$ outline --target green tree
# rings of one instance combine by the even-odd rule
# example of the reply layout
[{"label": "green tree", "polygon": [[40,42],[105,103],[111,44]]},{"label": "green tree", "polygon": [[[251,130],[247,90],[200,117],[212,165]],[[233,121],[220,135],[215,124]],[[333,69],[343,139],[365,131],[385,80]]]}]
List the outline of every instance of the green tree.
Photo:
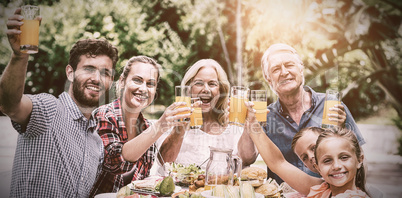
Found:
[{"label": "green tree", "polygon": [[268,3],[261,1],[253,1],[252,5],[256,8],[255,12],[248,17],[253,24],[251,30],[247,36],[246,48],[253,53],[255,57],[260,58],[263,52],[270,44],[278,42],[285,42],[295,47],[303,57],[305,65],[305,75],[307,84],[322,92],[330,86],[337,86],[344,94],[344,101],[350,108],[355,118],[364,117],[379,109],[379,105],[385,100],[393,105],[401,118],[401,79],[401,34],[400,30],[401,22],[401,7],[399,1],[349,1],[345,0],[331,1],[296,1],[289,0],[285,1],[272,1]]},{"label": "green tree", "polygon": [[[386,100],[401,114],[401,38],[401,3],[396,0],[360,0],[355,1],[341,0],[274,0],[270,1],[258,0],[194,0],[190,1],[170,0],[147,0],[143,1],[121,0],[108,1],[104,0],[74,0],[44,1],[31,1],[41,6],[43,18],[40,37],[40,53],[31,56],[26,87],[26,93],[50,92],[57,95],[63,91],[66,84],[64,68],[67,63],[68,53],[73,43],[80,38],[106,38],[119,47],[120,55],[117,71],[118,75],[124,63],[132,56],[141,54],[156,58],[165,68],[161,81],[156,103],[169,106],[173,101],[173,86],[178,85],[187,68],[199,59],[212,58],[218,61],[224,67],[232,84],[237,84],[237,72],[239,68],[237,49],[242,49],[242,82],[256,89],[267,86],[263,80],[260,65],[260,60],[263,53],[271,44],[281,42],[287,43],[295,47],[301,54],[305,65],[306,83],[318,91],[323,91],[331,86],[338,86],[344,93],[344,101],[350,108],[356,118],[372,114]],[[0,36],[0,66],[2,71],[8,61],[10,52],[4,27]],[[22,1],[2,2],[2,28],[7,18]],[[241,42],[237,44],[237,35],[240,31]],[[235,19],[241,15],[241,27]],[[242,3],[240,11],[237,2]]]},{"label": "green tree", "polygon": [[[162,102],[172,102],[173,99],[164,100],[163,96],[172,96],[172,93],[166,94],[162,92],[172,90],[173,82],[179,82],[181,73],[177,74],[174,71],[181,71],[183,67],[187,65],[187,57],[190,51],[187,47],[183,45],[180,38],[167,22],[153,23],[156,17],[149,15],[143,11],[156,4],[151,1],[147,5],[143,1],[115,0],[113,2],[105,0],[88,1],[80,0],[62,0],[51,5],[40,5],[41,9],[41,14],[43,18],[40,29],[40,50],[38,54],[32,55],[30,60],[27,74],[26,93],[30,93],[49,92],[57,95],[63,91],[66,83],[64,68],[68,63],[68,53],[71,47],[78,39],[87,38],[106,38],[119,48],[120,54],[120,59],[117,69],[118,74],[122,67],[129,58],[136,55],[145,55],[156,58],[165,68],[166,74],[163,76],[162,83],[166,89],[160,89],[161,92]],[[3,69],[9,60],[10,49],[6,46],[4,55],[1,58],[1,65]],[[6,4],[7,15],[11,15],[21,2]],[[2,33],[2,45],[8,46],[7,37]],[[5,23],[7,16],[1,22]],[[171,78],[166,78],[169,74]]]}]

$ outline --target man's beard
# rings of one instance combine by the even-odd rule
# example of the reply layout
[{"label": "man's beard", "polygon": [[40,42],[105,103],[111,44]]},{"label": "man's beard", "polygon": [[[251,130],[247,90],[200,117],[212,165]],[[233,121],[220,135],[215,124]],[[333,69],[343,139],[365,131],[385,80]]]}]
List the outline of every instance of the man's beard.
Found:
[{"label": "man's beard", "polygon": [[[86,97],[85,94],[84,89],[85,89],[83,85],[82,87],[82,84],[76,81],[75,81],[71,84],[73,84],[73,93],[74,97],[77,101],[79,103],[88,107],[97,107],[99,106],[101,101],[99,100],[105,95],[99,95],[99,98],[94,99],[96,98]],[[107,90],[105,94],[109,93],[108,92]]]}]

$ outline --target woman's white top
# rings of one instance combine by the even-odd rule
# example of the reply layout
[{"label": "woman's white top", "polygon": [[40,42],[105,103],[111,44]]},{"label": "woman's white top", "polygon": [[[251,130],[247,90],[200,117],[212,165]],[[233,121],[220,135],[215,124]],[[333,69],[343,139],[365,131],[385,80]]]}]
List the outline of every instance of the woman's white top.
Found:
[{"label": "woman's white top", "polygon": [[[195,164],[196,165],[200,165],[202,164],[201,168],[205,170],[207,163],[201,164],[209,159],[210,153],[209,147],[233,149],[232,156],[237,156],[238,150],[237,146],[240,138],[243,132],[243,127],[239,127],[234,125],[228,125],[224,132],[218,135],[209,134],[199,129],[191,129],[185,132],[184,138],[178,156],[174,162],[179,163],[185,165]],[[157,144],[161,145],[165,139],[172,131],[166,133],[160,137]],[[163,174],[162,166],[158,168],[158,173]]]}]

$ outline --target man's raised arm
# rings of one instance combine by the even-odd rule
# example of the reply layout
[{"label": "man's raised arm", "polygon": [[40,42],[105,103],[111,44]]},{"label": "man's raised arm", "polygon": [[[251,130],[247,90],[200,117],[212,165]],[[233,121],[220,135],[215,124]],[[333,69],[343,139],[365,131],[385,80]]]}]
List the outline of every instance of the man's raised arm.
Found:
[{"label": "man's raised arm", "polygon": [[22,20],[23,18],[20,14],[21,10],[22,9],[18,8],[13,15],[8,18],[7,25],[7,34],[9,42],[13,52],[12,51],[11,59],[2,74],[0,81],[0,109],[3,113],[7,115],[14,121],[22,125],[22,126],[26,126],[28,122],[30,114],[32,111],[32,101],[28,97],[23,95],[29,56],[28,54],[21,53],[19,48],[20,44],[19,36],[21,32],[19,27],[23,24]]}]

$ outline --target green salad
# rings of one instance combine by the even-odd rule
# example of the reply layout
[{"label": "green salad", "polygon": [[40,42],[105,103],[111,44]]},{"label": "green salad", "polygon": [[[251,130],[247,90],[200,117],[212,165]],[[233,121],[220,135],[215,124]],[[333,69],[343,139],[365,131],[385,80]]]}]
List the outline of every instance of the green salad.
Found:
[{"label": "green salad", "polygon": [[174,178],[176,185],[182,186],[186,186],[187,187],[193,184],[196,179],[197,179],[198,175],[202,175],[206,172],[199,167],[194,164],[191,164],[187,166],[177,163],[172,162],[174,163],[169,164],[165,164],[165,168],[174,176]]},{"label": "green salad", "polygon": [[181,165],[183,164],[175,163],[173,162],[170,166],[170,167],[169,171],[180,174],[192,174],[190,173],[197,174],[203,174],[206,172],[202,170],[200,170],[202,169],[194,164],[191,164],[187,166]]}]

